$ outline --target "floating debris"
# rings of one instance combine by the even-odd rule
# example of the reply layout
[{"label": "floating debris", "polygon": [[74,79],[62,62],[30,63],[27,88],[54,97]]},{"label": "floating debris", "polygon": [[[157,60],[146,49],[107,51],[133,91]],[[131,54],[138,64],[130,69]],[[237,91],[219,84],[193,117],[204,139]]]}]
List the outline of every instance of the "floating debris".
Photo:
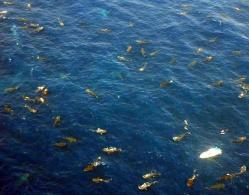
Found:
[{"label": "floating debris", "polygon": [[37,109],[33,108],[26,104],[25,103],[24,107],[27,108],[30,113],[36,114],[38,111]]},{"label": "floating debris", "polygon": [[92,182],[95,183],[108,183],[113,180],[110,178],[111,179],[107,179],[99,177],[94,177],[96,178],[92,178]]},{"label": "floating debris", "polygon": [[244,142],[248,139],[247,138],[246,136],[243,136],[239,137],[231,142],[239,144]]},{"label": "floating debris", "polygon": [[122,152],[122,149],[120,148],[114,147],[110,146],[112,147],[106,147],[102,149],[103,152],[108,154],[112,154]]},{"label": "floating debris", "polygon": [[202,159],[204,159],[213,158],[221,155],[222,154],[222,150],[220,148],[216,147],[212,148],[210,148],[210,149],[202,153],[201,153],[199,157]]},{"label": "floating debris", "polygon": [[60,125],[61,123],[61,116],[56,116],[55,118],[54,116],[53,122],[53,126],[56,127]]},{"label": "floating debris", "polygon": [[158,183],[158,181],[154,181],[152,182],[146,182],[138,186],[138,189],[142,191],[146,191],[150,189],[151,187],[157,183]]},{"label": "floating debris", "polygon": [[138,69],[139,70],[137,71],[144,72],[148,65],[147,61],[145,64],[144,62],[144,65]]},{"label": "floating debris", "polygon": [[88,88],[84,90],[86,91],[85,92],[90,95],[98,99],[99,97],[92,89]]},{"label": "floating debris", "polygon": [[98,167],[98,166],[103,165],[102,158],[100,157],[99,156],[96,160],[89,164],[85,166],[86,167],[82,170],[85,172],[89,172],[92,171]]},{"label": "floating debris", "polygon": [[13,114],[14,111],[13,110],[11,106],[12,105],[7,104],[3,106],[3,112],[7,114]]},{"label": "floating debris", "polygon": [[26,6],[28,10],[31,10],[32,8],[32,4],[31,3],[27,3]]},{"label": "floating debris", "polygon": [[131,45],[128,45],[127,47],[127,51],[126,49],[127,53],[130,53],[132,50],[133,49]]},{"label": "floating debris", "polygon": [[223,183],[216,183],[214,184],[207,188],[207,189],[214,190],[221,190],[225,188],[225,184]]},{"label": "floating debris", "polygon": [[213,85],[215,87],[223,87],[224,85],[224,81],[220,80],[218,80],[214,82]]},{"label": "floating debris", "polygon": [[17,86],[13,87],[7,88],[3,91],[6,93],[13,93],[17,91],[20,87],[21,86]]},{"label": "floating debris", "polygon": [[150,179],[155,178],[161,175],[161,173],[154,171],[150,171],[152,172],[147,173],[142,176],[144,180],[145,179]]},{"label": "floating debris", "polygon": [[160,88],[166,88],[170,86],[173,82],[173,80],[167,80],[160,83]]},{"label": "floating debris", "polygon": [[196,170],[194,170],[193,175],[188,179],[186,183],[187,187],[192,188],[198,176],[198,174],[196,174]]}]

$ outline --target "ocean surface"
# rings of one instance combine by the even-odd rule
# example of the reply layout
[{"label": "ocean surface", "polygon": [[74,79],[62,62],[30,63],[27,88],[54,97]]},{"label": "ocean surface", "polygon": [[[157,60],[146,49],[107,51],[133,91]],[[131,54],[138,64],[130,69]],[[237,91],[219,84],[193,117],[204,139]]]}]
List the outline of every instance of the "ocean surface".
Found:
[{"label": "ocean surface", "polygon": [[[222,0],[218,1],[204,0],[150,0],[44,0],[26,1],[14,0],[0,3],[0,186],[0,194],[6,195],[19,194],[31,195],[88,194],[125,195],[148,194],[249,194],[249,175],[245,173],[224,182],[222,189],[214,189],[210,188],[219,178],[227,173],[238,173],[242,165],[249,166],[249,141],[237,144],[232,142],[242,136],[249,137],[249,99],[246,86],[249,69],[249,0]],[[212,147],[222,148],[222,155],[214,159],[200,159],[198,155]],[[91,172],[83,171],[85,167],[93,162],[98,156],[102,156],[103,163]],[[137,187],[147,181],[157,181],[147,192],[140,191]],[[123,150],[114,154],[105,154],[101,149],[112,146]],[[159,172],[160,176],[150,180],[146,180],[141,177],[151,171]],[[44,95],[36,92],[37,86],[47,86],[49,93]],[[186,185],[187,180],[192,177],[194,171],[198,175],[191,188]],[[112,179],[102,183],[91,182],[94,177]],[[42,95],[46,103],[38,103],[31,99]],[[107,134],[101,135],[93,131],[99,128],[107,130]],[[185,134],[180,142],[173,142],[173,137]],[[54,119],[57,115],[61,117],[61,123],[56,125]],[[73,143],[65,141],[66,137],[74,138]],[[65,142],[65,147],[56,145]]]}]

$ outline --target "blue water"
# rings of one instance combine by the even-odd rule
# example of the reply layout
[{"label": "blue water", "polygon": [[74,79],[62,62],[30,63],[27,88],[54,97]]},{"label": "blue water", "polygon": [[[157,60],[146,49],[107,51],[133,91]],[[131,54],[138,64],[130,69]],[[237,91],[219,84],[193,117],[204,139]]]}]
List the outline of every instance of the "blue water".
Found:
[{"label": "blue water", "polygon": [[[13,0],[14,5],[8,6],[1,2],[0,11],[7,10],[6,19],[0,19],[0,105],[10,104],[15,112],[11,115],[0,111],[0,184],[1,194],[125,194],[249,194],[249,175],[245,174],[225,183],[226,187],[222,190],[212,190],[206,189],[216,182],[218,178],[226,173],[237,172],[242,165],[249,165],[249,143],[233,144],[232,140],[239,136],[249,136],[249,96],[239,100],[240,89],[234,81],[242,75],[248,76],[249,46],[249,2],[245,0],[227,1],[196,0],[192,1],[176,0],[142,0],[80,0],[76,1],[62,0],[39,0],[33,1],[31,11],[25,8],[27,1]],[[44,105],[34,105],[38,110],[37,114],[30,113],[24,106],[23,95],[36,96],[36,87],[44,84],[49,88],[48,103]],[[161,176],[155,179],[159,182],[147,192],[140,192],[136,187],[144,182],[142,175],[152,170],[160,172]],[[223,154],[215,160],[203,160],[199,158],[200,153],[214,146],[223,149]],[[79,138],[79,142],[72,144],[65,150],[52,146],[66,136],[73,136]],[[106,164],[89,173],[83,172],[83,168],[101,155]],[[40,24],[45,29],[38,33],[30,29],[23,29],[24,23],[17,18],[27,18],[31,22]],[[182,133],[185,118],[189,123],[189,131],[192,133],[179,143],[174,143],[171,138]],[[124,149],[120,154],[106,155],[101,150],[109,145]],[[196,169],[199,175],[193,188],[187,188],[186,181]],[[109,184],[92,184],[91,179],[97,176],[113,179]],[[158,50],[158,55],[154,57],[144,57],[139,53],[142,46],[147,53]],[[101,136],[90,130],[99,128],[108,129],[108,134]],[[62,123],[59,127],[53,127],[53,117],[61,115]],[[85,92],[86,87],[96,91],[100,98],[96,99]],[[8,94],[4,93],[5,88],[17,86],[21,86],[16,92]],[[174,81],[168,88],[160,88],[160,83],[167,80]],[[224,87],[213,87],[215,80],[224,80]],[[138,45],[135,41],[140,39],[150,41],[145,45]],[[144,72],[137,71],[146,61],[148,65]],[[202,61],[208,56],[214,56],[214,60],[208,63]],[[116,56],[123,56],[129,61],[121,63]],[[111,29],[110,33],[99,33],[102,28]],[[131,53],[126,52],[127,45],[132,45],[133,49]],[[220,129],[229,129],[225,135],[220,135]],[[191,68],[188,66],[193,60],[199,62]],[[59,17],[66,25],[62,28],[58,22]],[[196,54],[196,48],[204,48],[202,53]],[[233,55],[232,51],[241,51],[241,56]],[[25,174],[31,174],[27,180],[21,180]],[[47,57],[45,60],[36,60],[37,56]]]}]

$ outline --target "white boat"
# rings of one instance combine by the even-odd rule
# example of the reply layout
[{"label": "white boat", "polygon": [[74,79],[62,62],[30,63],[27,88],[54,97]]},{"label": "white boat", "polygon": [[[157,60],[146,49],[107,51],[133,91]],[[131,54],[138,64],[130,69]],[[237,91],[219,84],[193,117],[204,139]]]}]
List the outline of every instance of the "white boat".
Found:
[{"label": "white boat", "polygon": [[210,148],[210,149],[202,153],[201,153],[199,157],[202,159],[212,158],[218,156],[222,154],[222,150],[220,148],[216,147],[212,148]]}]

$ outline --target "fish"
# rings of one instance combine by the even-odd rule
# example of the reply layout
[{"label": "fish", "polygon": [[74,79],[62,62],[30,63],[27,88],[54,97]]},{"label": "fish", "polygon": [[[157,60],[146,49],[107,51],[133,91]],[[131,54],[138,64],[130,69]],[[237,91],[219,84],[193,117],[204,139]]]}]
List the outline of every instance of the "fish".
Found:
[{"label": "fish", "polygon": [[41,61],[47,61],[47,57],[39,56],[39,54],[36,58],[36,60]]},{"label": "fish", "polygon": [[60,125],[61,123],[61,116],[56,116],[55,118],[54,116],[53,125],[55,127],[56,127]]},{"label": "fish", "polygon": [[183,140],[189,133],[187,132],[188,133],[184,133],[180,135],[176,136],[175,136],[171,139],[175,142],[179,142]]},{"label": "fish", "polygon": [[111,179],[107,179],[99,177],[94,177],[96,178],[92,178],[92,182],[95,183],[108,183],[113,180],[110,178]]},{"label": "fish", "polygon": [[21,17],[19,17],[16,19],[20,22],[21,22],[25,23],[29,21],[29,19]]},{"label": "fish", "polygon": [[192,61],[192,62],[188,64],[188,68],[192,68],[198,64],[199,63],[195,60]]},{"label": "fish", "polygon": [[7,93],[13,93],[17,91],[20,87],[21,86],[16,86],[14,87],[10,87],[5,89],[4,92]]},{"label": "fish", "polygon": [[240,167],[240,171],[239,174],[242,174],[246,172],[247,171],[247,167],[244,165]]},{"label": "fish", "polygon": [[207,56],[204,60],[205,63],[211,62],[214,58],[213,56]]},{"label": "fish", "polygon": [[64,27],[64,22],[59,18],[57,18],[58,22],[61,27]]},{"label": "fish", "polygon": [[14,3],[9,1],[3,1],[3,4],[6,5],[11,6],[9,5],[14,5]]},{"label": "fish", "polygon": [[209,41],[209,43],[216,43],[218,41],[218,37],[213,37],[215,38],[211,38]]},{"label": "fish", "polygon": [[242,89],[246,91],[249,91],[249,84],[246,83],[242,83],[241,86]]},{"label": "fish", "polygon": [[6,14],[9,12],[6,10],[2,10],[4,11],[0,11],[0,13],[1,15]]},{"label": "fish", "polygon": [[37,109],[33,108],[26,104],[25,103],[24,107],[27,108],[30,113],[36,114],[38,111]]},{"label": "fish", "polygon": [[99,128],[95,129],[97,130],[92,130],[98,134],[102,135],[107,133],[107,130]]},{"label": "fish", "polygon": [[177,62],[176,58],[174,57],[173,56],[169,62],[170,64],[175,65]]},{"label": "fish", "polygon": [[28,10],[31,10],[32,6],[32,4],[31,3],[27,3],[26,6]]},{"label": "fish", "polygon": [[145,71],[146,67],[147,69],[148,63],[144,63],[144,65],[137,70],[141,72]]},{"label": "fish", "polygon": [[123,62],[128,61],[127,58],[126,58],[123,56],[117,56],[117,58],[118,60]]},{"label": "fish", "polygon": [[219,178],[219,181],[222,181],[231,180],[237,176],[236,174],[232,174],[228,173],[224,175]]},{"label": "fish", "polygon": [[186,183],[187,187],[192,188],[198,176],[198,174],[196,174],[196,170],[194,170],[194,172],[192,176],[188,179],[187,178],[187,182]]},{"label": "fish", "polygon": [[151,57],[154,57],[158,55],[159,51],[157,50],[157,51],[152,52],[148,55]]},{"label": "fish", "polygon": [[215,87],[220,87],[224,86],[224,81],[220,80],[218,80],[214,82],[213,85]]},{"label": "fish", "polygon": [[63,140],[69,143],[74,143],[78,142],[78,138],[71,136],[66,136],[68,137],[64,137]]},{"label": "fish", "polygon": [[241,51],[239,50],[235,51],[232,51],[232,55],[236,56],[240,56],[241,55]]},{"label": "fish", "polygon": [[225,188],[225,184],[223,183],[216,183],[207,188],[207,189],[214,190],[212,189],[219,190],[224,189]]},{"label": "fish", "polygon": [[50,93],[49,92],[48,88],[44,85],[42,86],[38,86],[36,90],[37,93],[41,93],[42,95],[46,96]]},{"label": "fish", "polygon": [[148,44],[150,42],[146,40],[136,40],[136,43],[142,45],[144,44]]},{"label": "fish", "polygon": [[35,103],[44,104],[46,101],[43,97],[35,97]]},{"label": "fish", "polygon": [[130,53],[132,50],[133,49],[131,45],[128,45],[127,47],[127,51],[126,49],[127,53]]},{"label": "fish", "polygon": [[40,32],[44,30],[44,27],[42,26],[40,26],[34,29],[35,32]]},{"label": "fish", "polygon": [[142,176],[144,180],[145,179],[149,179],[157,177],[161,175],[161,173],[154,171],[150,171],[152,172],[147,173]]},{"label": "fish", "polygon": [[122,152],[122,149],[120,148],[114,147],[110,146],[112,147],[106,147],[102,149],[103,152],[108,154],[112,154]]},{"label": "fish", "polygon": [[14,110],[12,109],[11,105],[7,104],[3,106],[3,112],[7,114],[13,114]]},{"label": "fish", "polygon": [[203,52],[205,50],[202,48],[197,48],[196,51],[197,54],[199,54]]},{"label": "fish", "polygon": [[65,142],[57,142],[59,143],[55,143],[54,146],[58,148],[65,148],[69,145]]},{"label": "fish", "polygon": [[146,52],[144,48],[141,48],[140,52],[143,57],[146,57]]},{"label": "fish", "polygon": [[184,122],[184,130],[188,130],[188,126],[189,126],[188,120],[185,119]]},{"label": "fish", "polygon": [[159,182],[157,181],[154,181],[150,182],[146,182],[140,185],[138,185],[138,189],[142,191],[146,191],[151,188],[151,187],[157,183]]},{"label": "fish", "polygon": [[128,22],[128,27],[134,27],[135,24],[132,22]]},{"label": "fish", "polygon": [[30,102],[33,103],[35,102],[35,99],[33,99],[28,96],[23,95],[22,97],[24,101]]},{"label": "fish", "polygon": [[101,33],[110,33],[111,31],[111,30],[107,28],[103,28],[98,31]]},{"label": "fish", "polygon": [[241,99],[246,97],[247,95],[247,91],[241,91],[239,95],[238,94],[238,98],[240,98]]},{"label": "fish", "polygon": [[103,164],[101,156],[100,158],[99,156],[96,160],[89,164],[85,166],[83,170],[84,172],[88,172],[92,171],[97,167]]},{"label": "fish", "polygon": [[245,142],[247,139],[247,137],[245,136],[241,136],[231,142],[236,143],[237,143],[237,144]]},{"label": "fish", "polygon": [[88,88],[84,90],[86,91],[85,92],[90,95],[98,99],[99,97],[92,89]]},{"label": "fish", "polygon": [[212,148],[211,148],[206,151],[202,153],[201,153],[199,157],[202,159],[204,159],[213,158],[221,155],[222,154],[222,150],[220,148],[216,147]]},{"label": "fish", "polygon": [[173,80],[167,80],[160,83],[160,88],[166,88],[170,86],[173,82]]}]

